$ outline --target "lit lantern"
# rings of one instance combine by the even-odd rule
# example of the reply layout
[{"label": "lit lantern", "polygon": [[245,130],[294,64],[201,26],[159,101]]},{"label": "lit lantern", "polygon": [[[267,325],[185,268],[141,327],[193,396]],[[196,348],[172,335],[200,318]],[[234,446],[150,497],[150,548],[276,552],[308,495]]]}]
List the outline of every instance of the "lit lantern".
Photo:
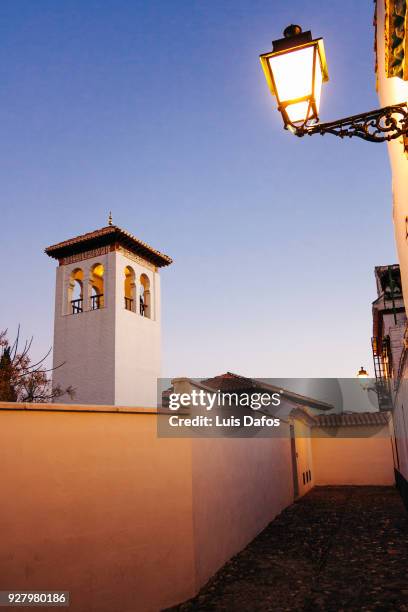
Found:
[{"label": "lit lantern", "polygon": [[362,379],[368,378],[368,373],[364,368],[362,365],[359,371],[358,370],[357,378]]},{"label": "lit lantern", "polygon": [[299,25],[291,25],[284,30],[284,38],[273,41],[273,51],[260,56],[261,63],[267,82],[272,94],[277,97],[278,109],[282,115],[285,127],[294,131],[318,120],[322,82],[328,81],[328,72],[323,42],[322,38],[312,40],[312,36],[310,31],[303,33]]}]

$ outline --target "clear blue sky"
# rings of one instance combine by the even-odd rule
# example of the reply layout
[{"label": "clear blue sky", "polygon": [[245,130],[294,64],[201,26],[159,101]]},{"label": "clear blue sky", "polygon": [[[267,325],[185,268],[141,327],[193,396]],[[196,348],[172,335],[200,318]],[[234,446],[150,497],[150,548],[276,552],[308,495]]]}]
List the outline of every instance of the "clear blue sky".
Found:
[{"label": "clear blue sky", "polygon": [[279,38],[284,27],[293,22],[324,37],[331,81],[324,88],[320,119],[329,120],[377,107],[373,50],[373,3],[352,1],[176,0],[65,0],[2,0],[0,7],[0,126],[1,254],[2,268],[0,326],[13,332],[21,321],[23,335],[35,334],[37,354],[52,344],[55,263],[43,254],[44,246],[105,225],[108,211],[112,209],[115,223],[175,258],[174,265],[162,271],[163,375],[207,376],[227,370],[259,377],[353,376],[362,363],[373,372],[370,349],[371,302],[375,297],[374,266],[396,262],[391,215],[391,188],[386,146],[328,136],[298,139],[284,131],[265,83],[257,55],[270,49],[272,39]]}]

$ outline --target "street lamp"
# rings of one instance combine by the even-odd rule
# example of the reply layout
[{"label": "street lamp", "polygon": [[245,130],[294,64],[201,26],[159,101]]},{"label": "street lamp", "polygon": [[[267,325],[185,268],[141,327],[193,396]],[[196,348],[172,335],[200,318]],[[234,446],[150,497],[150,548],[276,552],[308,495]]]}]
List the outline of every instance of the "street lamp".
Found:
[{"label": "street lamp", "polygon": [[368,373],[362,365],[361,367],[357,374],[357,378],[362,379],[368,378]]},{"label": "street lamp", "polygon": [[392,410],[393,406],[393,402],[389,382],[389,380],[376,380],[372,382],[370,381],[368,372],[362,365],[357,374],[357,377],[362,389],[368,393],[373,392],[377,397],[378,406],[380,410]]},{"label": "street lamp", "polygon": [[322,84],[328,80],[328,72],[323,42],[323,38],[313,39],[310,31],[304,33],[299,25],[290,25],[284,31],[284,38],[273,41],[272,51],[259,56],[267,83],[271,92],[277,99],[278,109],[282,115],[285,129],[289,129],[297,136],[332,133],[342,138],[356,136],[372,142],[385,142],[408,134],[408,111],[406,102],[326,123],[319,123],[319,109]]},{"label": "street lamp", "polygon": [[276,96],[278,104],[278,109],[282,114],[285,127],[294,130],[305,127],[308,122],[317,122],[318,118],[322,83],[328,80],[328,73],[322,37],[313,41],[310,31],[303,33],[300,26],[292,25],[286,28],[284,32],[284,38],[273,42],[273,52],[259,56],[267,82],[272,94]]},{"label": "street lamp", "polygon": [[375,386],[371,384],[369,380],[366,380],[370,377],[366,369],[365,369],[362,365],[357,374],[358,383],[362,386],[360,387],[366,391],[374,391],[376,392]]}]

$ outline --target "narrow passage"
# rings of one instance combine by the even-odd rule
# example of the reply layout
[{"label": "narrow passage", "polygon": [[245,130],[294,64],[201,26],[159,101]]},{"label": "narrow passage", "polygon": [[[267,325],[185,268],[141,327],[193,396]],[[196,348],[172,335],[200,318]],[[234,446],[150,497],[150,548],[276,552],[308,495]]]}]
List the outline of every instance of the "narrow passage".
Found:
[{"label": "narrow passage", "polygon": [[218,572],[195,598],[172,609],[185,612],[194,610],[239,612],[276,610],[283,611],[378,611],[383,610],[408,611],[408,516],[397,490],[391,487],[351,487],[316,487],[310,493],[288,508],[270,524],[262,533]]}]

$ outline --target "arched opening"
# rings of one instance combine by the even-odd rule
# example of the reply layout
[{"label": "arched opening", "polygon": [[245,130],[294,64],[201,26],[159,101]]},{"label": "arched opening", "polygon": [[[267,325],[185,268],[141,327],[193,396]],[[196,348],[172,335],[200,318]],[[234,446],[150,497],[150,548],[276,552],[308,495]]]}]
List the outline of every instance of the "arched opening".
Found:
[{"label": "arched opening", "polygon": [[82,269],[76,268],[71,272],[69,281],[68,292],[68,310],[71,314],[75,314],[83,312],[83,279],[84,277]]},{"label": "arched opening", "polygon": [[92,268],[90,278],[91,289],[90,302],[91,310],[96,310],[104,307],[104,266],[101,264],[95,264]]},{"label": "arched opening", "polygon": [[140,288],[139,305],[140,314],[145,317],[151,318],[151,310],[150,287],[150,280],[146,274],[142,274],[140,278],[140,282],[141,286]]},{"label": "arched opening", "polygon": [[136,293],[135,272],[131,266],[125,266],[124,293],[124,301],[125,309],[134,312],[136,308],[136,301],[135,299]]}]

